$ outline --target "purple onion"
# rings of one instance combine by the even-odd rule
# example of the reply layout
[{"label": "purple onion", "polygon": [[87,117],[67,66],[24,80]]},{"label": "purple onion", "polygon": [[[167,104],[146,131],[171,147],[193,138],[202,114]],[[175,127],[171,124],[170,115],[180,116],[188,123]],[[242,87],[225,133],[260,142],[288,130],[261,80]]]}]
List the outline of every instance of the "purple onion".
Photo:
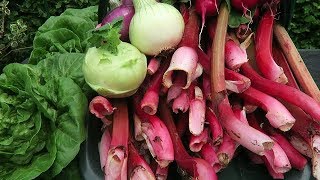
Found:
[{"label": "purple onion", "polygon": [[101,24],[102,26],[108,23],[110,23],[114,20],[118,18],[123,17],[123,19],[122,28],[120,32],[121,36],[120,39],[123,41],[127,41],[129,38],[129,28],[131,20],[134,14],[134,9],[133,5],[132,0],[123,0],[121,5],[117,7],[114,9],[104,17]]}]

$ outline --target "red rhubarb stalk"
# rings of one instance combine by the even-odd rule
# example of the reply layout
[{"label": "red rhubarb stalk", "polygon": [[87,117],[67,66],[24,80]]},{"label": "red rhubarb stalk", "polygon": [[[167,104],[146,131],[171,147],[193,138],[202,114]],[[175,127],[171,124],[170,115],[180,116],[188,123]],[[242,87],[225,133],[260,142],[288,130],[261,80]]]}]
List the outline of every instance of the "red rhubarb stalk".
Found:
[{"label": "red rhubarb stalk", "polygon": [[181,137],[187,132],[188,128],[188,125],[189,121],[188,123],[189,118],[188,117],[188,113],[179,113],[178,116],[178,120],[176,126],[176,127],[179,137]]},{"label": "red rhubarb stalk", "polygon": [[274,142],[270,137],[250,126],[242,122],[236,118],[230,106],[229,102],[227,98],[226,98],[219,104],[218,108],[219,114],[218,118],[219,118],[223,126],[226,130],[229,136],[243,146],[249,150],[255,153],[260,155],[264,155],[265,151],[268,150],[272,149]]},{"label": "red rhubarb stalk", "polygon": [[225,76],[226,88],[231,91],[237,93],[241,93],[248,89],[250,87],[251,83],[250,79],[234,71],[230,70],[226,68],[225,69]]},{"label": "red rhubarb stalk", "polygon": [[268,80],[262,77],[255,71],[252,68],[248,63],[244,63],[246,64],[242,65],[241,70],[245,76],[249,78],[253,87],[270,95],[284,100],[299,107],[313,118],[314,120],[319,121],[320,119],[320,104],[312,98],[306,94],[300,91],[295,88],[285,85]]},{"label": "red rhubarb stalk", "polygon": [[179,47],[186,46],[195,49],[198,47],[200,26],[200,21],[194,9],[189,9],[185,11],[188,15],[188,19],[186,23],[185,22],[185,27],[183,36],[178,46]]},{"label": "red rhubarb stalk", "polygon": [[228,134],[224,134],[222,143],[221,144],[218,149],[217,154],[219,161],[222,166],[223,167],[227,167],[227,166],[232,159],[236,150],[239,145],[239,144],[232,139],[230,137]]},{"label": "red rhubarb stalk", "polygon": [[209,163],[204,160],[199,158],[195,158],[190,156],[185,149],[177,131],[171,112],[164,100],[160,100],[160,115],[168,129],[172,140],[173,140],[174,148],[175,159],[178,165],[179,166],[183,169],[187,171],[192,177],[201,180],[216,180],[217,176],[212,167]]},{"label": "red rhubarb stalk", "polygon": [[208,130],[206,127],[201,133],[201,134],[197,136],[193,135],[190,136],[189,145],[189,149],[193,152],[199,152],[202,148],[202,146],[208,142],[209,134]]},{"label": "red rhubarb stalk", "polygon": [[204,95],[205,96],[207,100],[211,100],[211,87],[210,82],[211,84],[210,76],[207,74],[203,74],[202,81],[202,88]]},{"label": "red rhubarb stalk", "polygon": [[160,66],[161,60],[156,58],[152,58],[152,60],[151,58],[147,68],[147,71],[149,75],[152,75],[158,70]]},{"label": "red rhubarb stalk", "polygon": [[215,114],[212,109],[211,109],[207,107],[205,116],[206,120],[209,124],[209,125],[211,132],[211,137],[213,141],[213,143],[217,145],[221,143],[223,136],[223,130],[221,124],[217,118]]},{"label": "red rhubarb stalk", "polygon": [[[318,87],[307,68],[297,49],[294,44],[285,28],[278,24],[275,24],[274,29],[274,33],[276,38],[280,45],[293,72],[297,80],[304,92],[313,98],[318,102],[320,102],[320,92]],[[291,98],[294,99],[294,97]]]},{"label": "red rhubarb stalk", "polygon": [[171,62],[169,67],[166,71],[163,76],[163,85],[166,87],[170,88],[173,84],[172,82],[172,78],[179,72],[186,76],[185,84],[183,85],[183,89],[187,89],[190,85],[195,72],[197,67],[198,56],[196,52],[193,48],[187,47],[184,46],[177,49],[174,53],[172,57]]},{"label": "red rhubarb stalk", "polygon": [[155,115],[150,115],[144,112],[139,106],[139,99],[137,94],[134,98],[134,100],[135,112],[141,121],[141,125],[142,135],[146,141],[148,147],[151,154],[162,168],[170,165],[168,164],[174,160],[174,154],[172,141],[169,134],[168,130],[162,121]]},{"label": "red rhubarb stalk", "polygon": [[267,112],[266,117],[269,121],[272,126],[283,131],[287,131],[291,129],[294,124],[296,120],[295,119],[288,110],[285,106],[276,99],[262,92],[251,87],[239,95],[248,102],[258,106],[262,108],[263,110]]},{"label": "red rhubarb stalk", "polygon": [[206,107],[205,100],[203,96],[202,90],[197,86],[195,86],[193,91],[192,89],[191,92],[190,100],[189,115],[189,130],[192,134],[196,136],[200,135],[203,130],[204,126],[205,116],[205,111]]},{"label": "red rhubarb stalk", "polygon": [[[167,180],[169,167],[167,167],[161,168],[158,164],[156,171],[156,179],[159,180]],[[148,180],[147,178],[146,180]]]},{"label": "red rhubarb stalk", "polygon": [[149,165],[144,159],[144,158],[140,156],[137,150],[134,146],[133,143],[129,143],[128,146],[129,153],[128,160],[128,175],[129,179],[134,180],[155,180],[156,178],[152,170]]},{"label": "red rhubarb stalk", "polygon": [[275,12],[274,8],[270,7],[263,16],[259,23],[256,33],[255,40],[255,45],[256,63],[260,71],[266,79],[277,82],[286,84],[285,83],[287,82],[287,78],[284,73],[282,68],[276,64],[272,56],[272,37]]},{"label": "red rhubarb stalk", "polygon": [[269,173],[272,177],[274,179],[284,179],[284,175],[283,173],[279,173],[275,172],[275,171],[272,167],[272,166],[265,156],[262,157],[262,158],[266,166]]},{"label": "red rhubarb stalk", "polygon": [[240,104],[237,104],[233,105],[232,109],[234,114],[237,119],[246,124],[249,124],[246,117],[246,113],[244,109],[242,108]]},{"label": "red rhubarb stalk", "polygon": [[[105,168],[105,179],[111,180],[114,179],[127,179],[127,171],[128,149],[129,127],[129,122],[128,111],[127,107],[126,100],[122,99],[118,99],[114,101],[114,105],[117,109],[114,112],[113,126],[111,143],[109,148],[107,160]],[[119,136],[119,132],[121,132],[121,136]]]},{"label": "red rhubarb stalk", "polygon": [[151,77],[150,84],[146,92],[143,97],[142,101],[141,102],[141,108],[148,114],[152,115],[156,114],[158,106],[159,98],[159,94],[161,86],[163,74],[167,69],[169,65],[168,61],[165,61],[161,66],[157,72]]},{"label": "red rhubarb stalk", "polygon": [[104,124],[109,125],[112,123],[112,122],[108,120],[105,116],[110,115],[114,112],[115,109],[109,101],[109,100],[102,96],[95,96],[91,101],[89,105],[89,109],[91,113],[95,115],[97,118],[101,119]]},{"label": "red rhubarb stalk", "polygon": [[305,141],[306,140],[297,134],[294,134],[289,136],[289,140],[290,142],[296,150],[297,150],[302,154],[307,157],[312,158],[312,150],[309,142]]}]

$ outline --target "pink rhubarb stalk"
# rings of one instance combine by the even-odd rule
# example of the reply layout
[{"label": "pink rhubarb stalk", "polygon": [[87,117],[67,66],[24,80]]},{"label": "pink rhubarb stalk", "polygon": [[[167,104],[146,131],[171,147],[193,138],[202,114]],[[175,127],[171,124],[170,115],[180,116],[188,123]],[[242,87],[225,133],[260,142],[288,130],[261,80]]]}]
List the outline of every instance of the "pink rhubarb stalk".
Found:
[{"label": "pink rhubarb stalk", "polygon": [[226,88],[231,91],[237,93],[241,93],[248,89],[250,87],[251,83],[250,79],[234,71],[230,70],[226,68],[225,69],[225,76]]},{"label": "pink rhubarb stalk", "polygon": [[262,157],[262,158],[266,166],[269,173],[272,177],[274,179],[284,179],[284,174],[282,173],[278,173],[274,170],[272,166],[265,156]]},{"label": "pink rhubarb stalk", "polygon": [[276,99],[262,92],[251,87],[247,89],[247,90],[240,94],[240,96],[248,102],[258,106],[262,108],[263,110],[267,112],[266,117],[269,121],[272,126],[283,131],[289,131],[292,127],[294,124],[296,120],[295,119],[288,110],[285,106]]},{"label": "pink rhubarb stalk", "polygon": [[147,68],[147,71],[149,75],[153,75],[159,68],[160,66],[161,60],[156,58],[151,58]]},{"label": "pink rhubarb stalk", "polygon": [[297,169],[302,171],[307,163],[307,159],[298,152],[283,135],[279,134],[280,133],[273,132],[271,136],[270,137],[279,144],[286,154],[289,160],[292,167]]},{"label": "pink rhubarb stalk", "polygon": [[227,166],[232,159],[236,150],[239,145],[239,144],[232,139],[230,137],[228,134],[224,134],[222,143],[221,144],[218,149],[217,154],[219,161],[222,166],[223,167],[227,167]]},{"label": "pink rhubarb stalk", "polygon": [[199,152],[202,148],[202,146],[208,142],[209,134],[208,130],[206,127],[201,133],[201,134],[197,136],[193,135],[190,136],[189,145],[189,149],[193,152]]},{"label": "pink rhubarb stalk", "polygon": [[141,121],[141,125],[142,135],[146,141],[148,147],[151,154],[155,159],[160,166],[163,167],[169,166],[167,165],[174,160],[174,154],[172,141],[169,134],[168,130],[162,121],[155,115],[150,115],[144,112],[139,106],[139,99],[137,95],[134,98],[134,100],[135,112]]},{"label": "pink rhubarb stalk", "polygon": [[228,100],[227,98],[224,98],[218,106],[219,115],[218,117],[220,120],[222,125],[226,130],[229,136],[234,140],[249,150],[255,153],[260,155],[264,155],[265,151],[268,150],[272,149],[274,142],[270,137],[246,124],[237,119],[233,113]]},{"label": "pink rhubarb stalk", "polygon": [[314,135],[311,139],[312,155],[312,173],[315,178],[318,179],[320,178],[320,136],[316,135]]},{"label": "pink rhubarb stalk", "polygon": [[200,26],[200,21],[194,9],[191,8],[191,9],[186,10],[186,14],[188,14],[187,21],[185,24],[185,27],[183,36],[178,46],[179,47],[187,46],[188,47],[195,49],[198,47]]},{"label": "pink rhubarb stalk", "polygon": [[106,128],[105,127],[104,132],[102,135],[101,140],[98,147],[99,147],[100,163],[102,171],[103,170],[106,164],[107,160],[108,152],[110,147],[111,141],[111,136],[108,128]]},{"label": "pink rhubarb stalk", "polygon": [[208,143],[206,144],[204,144],[200,152],[199,153],[201,157],[205,160],[214,168],[215,172],[216,172],[220,171],[222,167],[219,161],[216,151],[217,151],[215,147],[212,144]]},{"label": "pink rhubarb stalk", "polygon": [[209,124],[209,125],[211,132],[211,137],[213,141],[214,144],[218,145],[222,142],[223,136],[223,130],[221,124],[217,118],[215,114],[212,109],[211,109],[207,107],[205,116],[206,120]]},{"label": "pink rhubarb stalk", "polygon": [[177,132],[171,112],[164,100],[160,100],[160,115],[168,129],[172,140],[173,140],[174,148],[175,159],[179,167],[180,167],[188,172],[193,178],[201,180],[217,180],[217,176],[213,168],[209,163],[204,160],[199,158],[195,158],[190,156],[185,149],[181,140]]},{"label": "pink rhubarb stalk", "polygon": [[161,168],[158,164],[156,171],[156,179],[159,180],[167,180],[169,167],[167,167]]},{"label": "pink rhubarb stalk", "polygon": [[191,92],[189,93],[193,95],[190,96],[189,118],[189,130],[192,134],[196,136],[200,135],[204,128],[205,114],[206,105],[205,102],[202,91],[197,85],[196,87],[195,85],[194,90],[190,90]]},{"label": "pink rhubarb stalk", "polygon": [[[127,179],[127,172],[128,150],[129,127],[128,108],[127,107],[126,100],[122,99],[118,99],[114,101],[114,106],[117,108],[114,113],[112,136],[112,137],[105,168],[105,179],[110,180]],[[121,132],[121,136],[119,136],[119,132]]]},{"label": "pink rhubarb stalk", "polygon": [[229,39],[226,41],[225,48],[225,62],[227,67],[232,70],[236,70],[240,68],[240,67],[243,63],[248,62],[248,58],[247,56],[246,49],[242,47],[231,39]]},{"label": "pink rhubarb stalk", "polygon": [[211,84],[210,76],[207,74],[203,74],[202,81],[202,88],[204,95],[205,96],[207,100],[211,100],[211,87],[210,82]]},{"label": "pink rhubarb stalk", "polygon": [[176,99],[175,98],[172,105],[172,109],[174,113],[178,113],[180,111],[184,113],[189,109],[189,99],[187,90],[185,90],[183,89],[180,94]]},{"label": "pink rhubarb stalk", "polygon": [[158,106],[159,98],[159,92],[161,87],[162,79],[164,73],[167,69],[169,65],[168,61],[167,61],[163,63],[162,64],[158,71],[151,77],[150,84],[148,88],[141,101],[141,108],[148,114],[152,115],[156,114]]},{"label": "pink rhubarb stalk", "polygon": [[244,63],[246,64],[242,65],[241,70],[245,76],[249,78],[253,87],[270,95],[281,99],[286,101],[299,107],[308,114],[316,121],[320,121],[320,104],[312,98],[306,94],[295,88],[268,80],[262,77],[255,71],[253,69],[248,63]]},{"label": "pink rhubarb stalk", "polygon": [[108,120],[105,116],[110,115],[114,112],[115,109],[109,101],[109,100],[102,96],[95,96],[91,101],[89,105],[89,109],[91,113],[95,115],[97,118],[101,119],[104,124],[109,125],[112,123],[112,122]]},{"label": "pink rhubarb stalk", "polygon": [[169,67],[166,71],[163,76],[163,85],[168,88],[169,88],[173,85],[172,80],[176,75],[181,75],[178,73],[182,73],[182,75],[186,77],[185,82],[182,87],[183,89],[187,89],[190,85],[192,81],[193,76],[196,71],[198,59],[198,56],[196,52],[193,48],[187,47],[184,46],[177,49],[174,53],[172,57],[171,62]]},{"label": "pink rhubarb stalk", "polygon": [[289,136],[289,140],[293,147],[297,150],[302,154],[307,157],[312,158],[312,150],[310,144],[311,143],[306,142],[304,138],[303,138],[297,134],[294,134]]},{"label": "pink rhubarb stalk", "polygon": [[129,148],[128,165],[128,175],[129,179],[134,180],[155,180],[156,178],[148,163],[144,160],[144,158],[140,156],[137,150],[132,143],[129,143],[128,148]]},{"label": "pink rhubarb stalk", "polygon": [[272,8],[269,8],[263,16],[259,23],[256,34],[255,39],[255,45],[256,63],[260,71],[266,79],[277,82],[286,84],[285,83],[287,82],[287,78],[284,73],[282,68],[276,64],[272,56],[272,40],[273,28],[275,12]]}]

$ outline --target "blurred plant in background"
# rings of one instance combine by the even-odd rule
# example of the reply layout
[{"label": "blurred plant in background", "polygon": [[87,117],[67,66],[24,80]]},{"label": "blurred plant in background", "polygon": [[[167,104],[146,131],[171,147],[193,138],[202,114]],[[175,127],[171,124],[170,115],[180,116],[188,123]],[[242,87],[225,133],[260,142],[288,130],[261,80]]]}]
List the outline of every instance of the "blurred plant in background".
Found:
[{"label": "blurred plant in background", "polygon": [[32,49],[32,45],[33,39],[38,28],[51,16],[56,16],[61,14],[65,9],[70,8],[84,8],[89,6],[98,5],[98,0],[61,0],[49,1],[27,0],[0,0],[0,68],[0,72],[6,64],[14,62],[21,62],[27,59],[30,55]]}]

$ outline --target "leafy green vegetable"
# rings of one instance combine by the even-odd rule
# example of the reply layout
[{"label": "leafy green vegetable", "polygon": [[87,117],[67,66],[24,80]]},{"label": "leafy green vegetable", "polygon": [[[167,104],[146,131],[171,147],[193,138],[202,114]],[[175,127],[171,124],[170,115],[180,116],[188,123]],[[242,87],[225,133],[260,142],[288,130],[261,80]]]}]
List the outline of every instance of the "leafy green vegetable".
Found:
[{"label": "leafy green vegetable", "polygon": [[91,47],[93,47],[93,46],[98,48],[100,47],[105,50],[110,52],[111,54],[115,54],[115,56],[118,52],[117,47],[121,42],[120,37],[120,31],[122,26],[122,22],[123,18],[119,18],[121,19],[116,20],[101,27],[102,28],[95,29],[91,31],[91,35],[89,36],[88,41],[89,42]]},{"label": "leafy green vegetable", "polygon": [[[249,18],[244,16],[240,13],[237,11],[233,9],[232,8],[229,15],[229,19],[228,24],[230,28],[237,28],[239,25],[249,23],[250,21],[250,19]],[[253,15],[255,11],[253,11],[252,14]]]},{"label": "leafy green vegetable", "polygon": [[69,9],[67,10],[59,16],[54,16],[49,18],[39,29],[34,39],[33,44],[33,50],[30,57],[29,63],[33,64],[37,64],[41,60],[48,57],[57,52],[60,53],[69,53],[73,52],[78,53],[83,53],[87,50],[88,46],[87,39],[90,31],[95,28],[96,24],[97,16],[97,6],[80,9]]},{"label": "leafy green vegetable", "polygon": [[84,121],[87,110],[87,100],[85,95],[77,83],[84,84],[81,69],[83,58],[83,54],[71,53],[66,54],[56,54],[49,58],[42,61],[37,65],[15,63],[7,65],[4,69],[4,73],[0,75],[0,159],[2,163],[0,165],[0,179],[32,179],[41,176],[49,178],[53,177],[60,173],[75,157],[79,151],[80,145],[85,139],[85,130]]}]

